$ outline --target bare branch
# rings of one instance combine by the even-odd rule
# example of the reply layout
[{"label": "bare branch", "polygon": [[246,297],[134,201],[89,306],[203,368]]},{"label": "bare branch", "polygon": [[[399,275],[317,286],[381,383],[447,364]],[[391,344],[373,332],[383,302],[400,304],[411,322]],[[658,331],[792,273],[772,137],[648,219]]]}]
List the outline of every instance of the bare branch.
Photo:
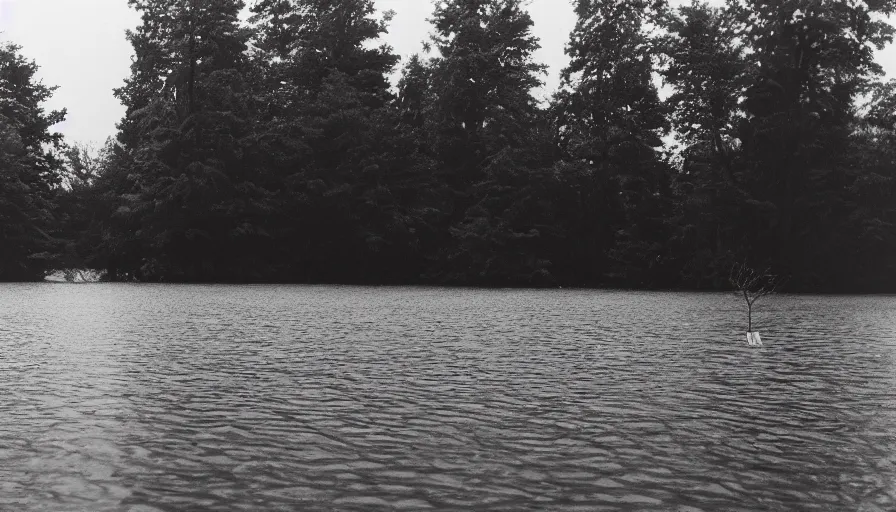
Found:
[{"label": "bare branch", "polygon": [[729,281],[735,289],[742,293],[747,303],[751,305],[756,302],[759,298],[775,293],[783,284],[784,280],[772,273],[770,268],[767,268],[762,271],[758,272],[745,264],[740,263],[732,266]]},{"label": "bare branch", "polygon": [[785,280],[772,273],[770,267],[758,272],[744,263],[739,263],[732,266],[730,273],[729,280],[732,285],[743,297],[748,307],[748,332],[752,330],[752,310],[754,303],[762,297],[770,295],[774,293],[784,284]]}]

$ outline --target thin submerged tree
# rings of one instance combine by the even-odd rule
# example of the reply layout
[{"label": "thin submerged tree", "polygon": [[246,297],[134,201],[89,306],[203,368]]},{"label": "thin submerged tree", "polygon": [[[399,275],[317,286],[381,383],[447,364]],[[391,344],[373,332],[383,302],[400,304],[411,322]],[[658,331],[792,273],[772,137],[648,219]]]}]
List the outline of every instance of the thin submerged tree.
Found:
[{"label": "thin submerged tree", "polygon": [[771,273],[770,268],[762,271],[757,271],[744,263],[739,263],[732,266],[729,279],[731,283],[746,302],[748,310],[748,320],[747,341],[750,346],[761,346],[762,342],[758,332],[754,332],[752,328],[752,315],[753,305],[761,298],[773,294],[780,288],[784,281],[778,276]]}]

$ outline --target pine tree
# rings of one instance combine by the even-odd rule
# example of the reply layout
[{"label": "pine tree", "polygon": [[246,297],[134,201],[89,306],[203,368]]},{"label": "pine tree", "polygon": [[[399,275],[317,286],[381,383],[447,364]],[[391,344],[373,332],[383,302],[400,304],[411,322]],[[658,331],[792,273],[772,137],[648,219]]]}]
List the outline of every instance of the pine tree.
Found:
[{"label": "pine tree", "polygon": [[442,241],[442,277],[450,281],[484,284],[531,284],[552,282],[549,259],[545,253],[546,206],[540,199],[545,179],[544,138],[539,129],[545,119],[531,91],[540,85],[545,66],[534,62],[533,55],[540,43],[532,33],[533,21],[519,0],[458,0],[438,3],[431,20],[434,26],[432,44],[439,54],[429,62],[425,131],[430,149],[438,170],[438,180],[449,188],[454,198],[443,204],[443,221],[454,239]]},{"label": "pine tree", "polygon": [[857,280],[849,269],[857,268],[852,255],[861,243],[854,239],[855,223],[845,220],[859,217],[852,184],[864,182],[865,169],[856,168],[882,155],[871,149],[872,159],[856,153],[871,141],[855,130],[862,124],[856,116],[855,101],[870,88],[881,68],[873,60],[873,51],[892,39],[893,29],[874,14],[892,12],[895,3],[887,1],[868,4],[859,1],[797,0],[775,1],[731,0],[720,10],[697,3],[672,13],[662,21],[667,34],[658,44],[666,58],[662,77],[676,89],[669,101],[679,138],[684,144],[684,165],[677,184],[681,202],[679,249],[693,252],[686,278],[691,282],[722,281],[731,260],[747,260],[792,275],[791,288],[842,290]]},{"label": "pine tree", "polygon": [[0,45],[0,280],[40,280],[51,267],[60,242],[51,235],[55,229],[55,202],[61,180],[62,169],[58,153],[62,145],[62,135],[51,131],[53,125],[64,120],[66,111],[44,111],[43,103],[51,97],[55,88],[46,86],[36,80],[37,65],[21,56],[18,47],[9,43]]},{"label": "pine tree", "polygon": [[652,77],[654,56],[645,27],[662,3],[639,0],[579,0],[576,5],[578,20],[567,47],[570,63],[562,74],[562,87],[555,99],[556,122],[564,158],[557,168],[577,194],[567,204],[563,222],[568,226],[569,236],[577,241],[570,249],[570,264],[587,283],[610,282],[641,274],[636,280],[654,280],[647,275],[662,257],[663,247],[655,241],[663,237],[661,203],[668,181],[667,169],[658,150],[668,126],[665,110]]},{"label": "pine tree", "polygon": [[[397,90],[398,90],[397,104],[403,125],[413,130],[419,130],[424,127],[424,123],[427,117],[427,110],[430,106],[429,97],[430,93],[431,69],[421,58],[418,54],[413,54],[403,67],[401,77],[398,82]],[[425,134],[420,133],[419,138],[421,143],[425,143]]]},{"label": "pine tree", "polygon": [[142,13],[142,25],[128,35],[136,54],[130,79],[116,93],[127,108],[118,138],[124,149],[117,162],[128,177],[117,192],[122,200],[115,212],[118,230],[109,244],[125,252],[110,255],[110,263],[118,272],[145,280],[206,280],[243,275],[250,268],[240,251],[252,245],[254,233],[250,219],[264,212],[253,211],[251,177],[245,175],[240,142],[248,130],[248,93],[245,83],[247,30],[239,26],[238,15],[243,6],[242,0],[130,0],[130,5]]},{"label": "pine tree", "polygon": [[539,48],[538,40],[531,32],[533,22],[519,0],[456,0],[438,3],[431,21],[434,26],[432,40],[439,55],[431,63],[431,83],[429,91],[432,96],[431,129],[436,154],[450,174],[449,179],[460,190],[480,180],[493,157],[505,151],[517,151],[529,145],[532,127],[537,120],[538,108],[531,91],[540,85],[545,66],[534,62],[531,55]]},{"label": "pine tree", "polygon": [[[683,279],[693,287],[722,286],[734,259],[741,259],[744,254],[734,254],[737,245],[747,245],[743,238],[749,223],[763,223],[762,203],[752,202],[739,174],[740,130],[746,119],[741,103],[752,81],[753,69],[748,59],[749,43],[742,36],[742,27],[737,12],[695,1],[676,10],[664,11],[659,19],[663,32],[652,41],[661,57],[659,71],[665,85],[673,87],[673,93],[666,99],[676,140],[680,145],[681,168],[675,183],[676,215],[671,218],[676,228],[670,244],[683,262]],[[750,203],[754,206],[748,214],[744,211]]]},{"label": "pine tree", "polygon": [[742,40],[737,16],[729,10],[714,8],[695,0],[691,5],[680,8],[677,12],[665,12],[661,23],[665,33],[654,41],[664,64],[659,71],[665,84],[674,88],[666,102],[670,109],[672,124],[678,139],[687,150],[703,153],[711,157],[719,169],[719,181],[733,186],[732,166],[733,140],[737,138],[740,121],[743,117],[740,100],[750,84],[751,70],[746,54],[748,42]]},{"label": "pine tree", "polygon": [[273,179],[286,182],[278,198],[281,234],[293,280],[380,281],[412,280],[421,273],[421,255],[417,242],[419,229],[425,231],[421,200],[427,193],[430,170],[410,130],[403,128],[388,78],[398,60],[389,46],[374,47],[371,43],[386,31],[392,12],[377,20],[372,0],[277,0],[260,2],[252,9],[260,29],[256,45],[264,75],[261,95],[267,98],[261,121],[268,162],[261,166],[273,171]]},{"label": "pine tree", "polygon": [[839,287],[844,276],[843,261],[835,257],[818,257],[848,253],[853,242],[847,237],[832,236],[832,229],[847,212],[843,186],[851,179],[843,170],[849,166],[849,149],[855,114],[855,102],[882,71],[873,58],[873,50],[892,40],[894,29],[876,15],[894,12],[896,2],[885,0],[880,2],[817,0],[791,0],[777,2],[731,1],[731,9],[740,9],[743,31],[750,37],[755,74],[753,83],[746,93],[743,106],[749,118],[740,133],[744,154],[744,173],[756,199],[771,206],[773,224],[761,233],[751,234],[757,245],[765,249],[763,256],[784,272],[793,274],[792,287]]}]

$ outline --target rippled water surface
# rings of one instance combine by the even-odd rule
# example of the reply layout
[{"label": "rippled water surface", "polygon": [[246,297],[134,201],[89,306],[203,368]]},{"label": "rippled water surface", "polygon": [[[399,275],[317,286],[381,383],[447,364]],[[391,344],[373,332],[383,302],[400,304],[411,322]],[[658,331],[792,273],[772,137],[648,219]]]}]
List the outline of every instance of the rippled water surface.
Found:
[{"label": "rippled water surface", "polygon": [[746,347],[742,306],[729,294],[715,294],[328,287],[0,284],[0,511],[433,510],[878,511],[896,511],[896,297],[779,296],[760,305],[755,320],[766,344],[763,348]]}]

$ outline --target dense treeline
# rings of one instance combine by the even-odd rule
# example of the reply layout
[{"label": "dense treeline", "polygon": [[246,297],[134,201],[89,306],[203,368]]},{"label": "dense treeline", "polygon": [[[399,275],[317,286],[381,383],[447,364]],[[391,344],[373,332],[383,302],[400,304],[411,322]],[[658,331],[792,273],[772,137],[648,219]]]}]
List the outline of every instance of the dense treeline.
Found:
[{"label": "dense treeline", "polygon": [[378,18],[372,0],[256,0],[248,24],[241,22],[242,0],[127,0],[143,16],[141,25],[127,35],[135,51],[130,77],[115,94],[127,108],[117,136],[98,152],[67,146],[51,129],[66,113],[44,111],[40,106],[54,91],[34,80],[36,68],[9,45],[0,48],[0,280],[40,279],[52,269],[89,268],[103,270],[109,280],[168,281],[413,283],[530,286],[725,287],[731,264],[744,260],[790,276],[791,289],[822,291],[896,291],[896,82],[885,82],[872,53],[892,41],[894,29],[884,21],[896,8],[896,0],[730,0],[720,7],[699,3],[674,8],[662,0],[576,0],[577,25],[570,36],[561,87],[548,104],[536,102],[531,92],[542,83],[545,67],[532,58],[539,45],[522,0],[441,0],[434,5],[428,56],[412,56],[402,64],[396,88],[389,83],[400,62],[390,47],[376,44],[388,27],[390,13]]}]

